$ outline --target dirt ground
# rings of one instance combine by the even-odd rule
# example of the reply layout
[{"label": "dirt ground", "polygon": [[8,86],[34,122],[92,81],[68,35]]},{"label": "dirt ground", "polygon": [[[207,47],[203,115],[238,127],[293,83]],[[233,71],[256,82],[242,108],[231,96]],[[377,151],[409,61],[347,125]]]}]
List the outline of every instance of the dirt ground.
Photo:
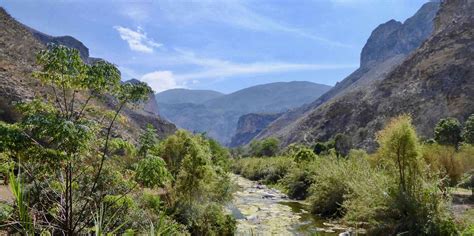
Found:
[{"label": "dirt ground", "polygon": [[13,196],[10,191],[9,186],[5,185],[0,185],[0,202],[9,202],[13,200]]}]

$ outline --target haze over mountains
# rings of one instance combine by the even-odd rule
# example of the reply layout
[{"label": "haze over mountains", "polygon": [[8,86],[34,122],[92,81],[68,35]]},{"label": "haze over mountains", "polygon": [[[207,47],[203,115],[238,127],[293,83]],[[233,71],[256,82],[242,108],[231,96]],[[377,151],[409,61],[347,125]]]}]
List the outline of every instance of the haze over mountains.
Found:
[{"label": "haze over mountains", "polygon": [[211,137],[216,139],[224,144],[229,144],[237,126],[237,123],[240,116],[250,113],[279,113],[302,105],[311,102],[330,89],[330,86],[308,82],[295,81],[291,82],[279,82],[255,86],[240,90],[230,94],[224,95],[211,91],[199,91],[179,89],[161,92],[156,95],[158,103],[160,114],[180,127],[196,132],[204,132]]}]

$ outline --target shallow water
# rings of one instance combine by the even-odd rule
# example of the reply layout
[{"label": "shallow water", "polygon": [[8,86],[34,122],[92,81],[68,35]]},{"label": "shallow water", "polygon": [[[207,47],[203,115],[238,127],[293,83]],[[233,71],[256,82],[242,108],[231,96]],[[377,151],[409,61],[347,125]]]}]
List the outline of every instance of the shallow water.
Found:
[{"label": "shallow water", "polygon": [[254,181],[251,181],[240,176],[235,176],[235,181],[240,188],[235,192],[233,201],[227,208],[230,213],[236,218],[238,223],[236,235],[321,235],[328,236],[337,235],[345,230],[344,228],[326,223],[320,218],[311,214],[305,210],[305,206],[302,202],[289,200],[286,195],[275,189],[269,188]]}]

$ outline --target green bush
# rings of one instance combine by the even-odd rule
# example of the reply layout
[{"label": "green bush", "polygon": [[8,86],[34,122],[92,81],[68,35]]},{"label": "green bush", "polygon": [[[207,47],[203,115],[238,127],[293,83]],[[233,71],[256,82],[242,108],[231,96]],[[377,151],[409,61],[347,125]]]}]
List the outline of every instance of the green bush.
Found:
[{"label": "green bush", "polygon": [[233,165],[233,169],[235,173],[240,174],[244,177],[253,180],[260,180],[268,184],[275,184],[288,173],[289,169],[293,167],[296,163],[289,157],[272,157],[270,158],[244,158],[236,160]]}]

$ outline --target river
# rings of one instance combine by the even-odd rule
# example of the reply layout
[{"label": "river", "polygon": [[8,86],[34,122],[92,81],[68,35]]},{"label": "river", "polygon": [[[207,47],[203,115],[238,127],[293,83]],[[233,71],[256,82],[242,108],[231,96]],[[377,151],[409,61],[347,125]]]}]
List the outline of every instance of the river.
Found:
[{"label": "river", "polygon": [[306,211],[304,203],[300,201],[295,201],[288,199],[286,195],[277,190],[236,175],[233,177],[239,188],[234,194],[233,202],[227,208],[237,220],[237,231],[236,235],[316,235],[333,236],[346,231],[346,229],[336,224],[328,223]]}]

